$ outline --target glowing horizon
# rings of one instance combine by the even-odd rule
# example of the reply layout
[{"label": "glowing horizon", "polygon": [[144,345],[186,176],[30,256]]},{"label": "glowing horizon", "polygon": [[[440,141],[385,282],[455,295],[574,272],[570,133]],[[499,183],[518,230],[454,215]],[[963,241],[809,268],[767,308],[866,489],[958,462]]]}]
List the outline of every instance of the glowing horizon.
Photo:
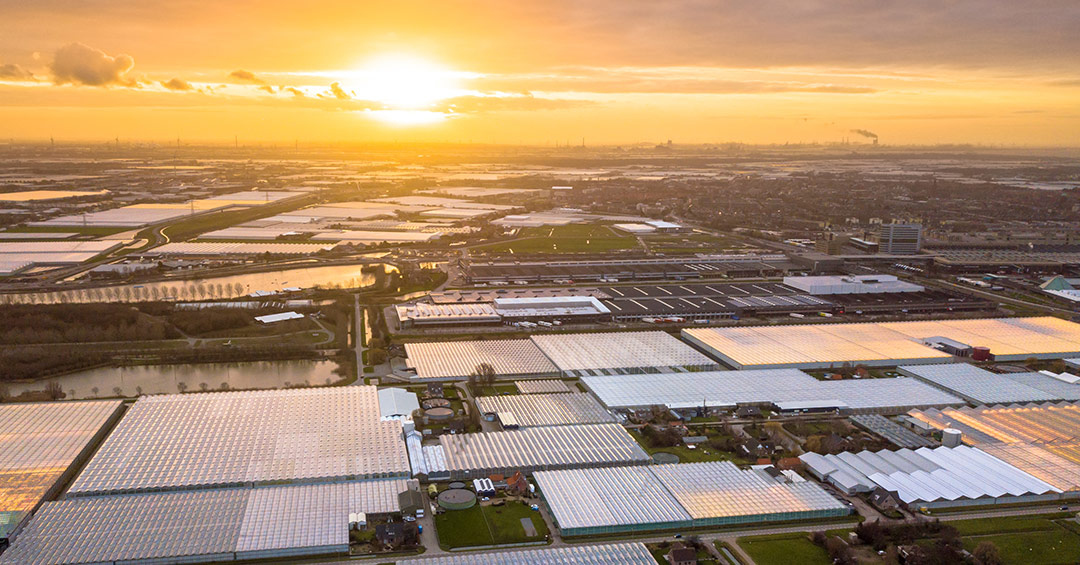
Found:
[{"label": "glowing horizon", "polygon": [[1051,0],[1033,5],[959,0],[946,6],[925,0],[897,5],[767,1],[750,5],[702,4],[689,0],[663,4],[603,0],[585,5],[564,1],[503,4],[486,0],[383,4],[329,0],[299,7],[279,0],[258,3],[202,3],[198,9],[149,0],[133,11],[117,0],[97,0],[83,4],[46,0],[6,7],[0,27],[0,118],[6,138],[95,140],[167,138],[348,141],[481,141],[490,143],[535,144],[585,137],[597,144],[660,142],[871,143],[859,130],[877,133],[883,144],[936,144],[940,143],[1080,146],[1080,33],[1080,4]]}]

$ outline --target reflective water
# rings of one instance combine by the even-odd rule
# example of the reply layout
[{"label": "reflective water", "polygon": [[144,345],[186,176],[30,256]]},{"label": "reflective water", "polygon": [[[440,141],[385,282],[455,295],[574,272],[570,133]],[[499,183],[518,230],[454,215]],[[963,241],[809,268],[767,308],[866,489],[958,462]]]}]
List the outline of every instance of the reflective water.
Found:
[{"label": "reflective water", "polygon": [[348,265],[294,268],[268,272],[182,280],[150,282],[146,283],[39,293],[0,294],[0,303],[43,304],[105,302],[139,302],[165,300],[196,300],[243,297],[258,291],[280,291],[286,288],[364,288],[376,283],[375,275],[371,268],[391,270],[395,267],[382,264],[368,265]]},{"label": "reflective water", "polygon": [[113,396],[134,396],[138,394],[178,393],[182,390],[269,389],[301,384],[325,386],[341,379],[333,373],[338,364],[328,360],[283,360],[277,361],[134,366],[130,367],[104,367],[36,381],[32,383],[5,383],[12,396],[16,396],[27,390],[34,391],[44,390],[49,382],[58,382],[68,399],[82,399]]}]

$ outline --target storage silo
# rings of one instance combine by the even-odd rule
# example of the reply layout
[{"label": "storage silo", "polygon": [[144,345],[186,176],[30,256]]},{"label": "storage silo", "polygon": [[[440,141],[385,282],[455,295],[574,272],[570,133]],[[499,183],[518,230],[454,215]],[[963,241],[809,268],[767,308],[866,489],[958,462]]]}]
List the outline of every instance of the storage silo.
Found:
[{"label": "storage silo", "polygon": [[961,431],[953,428],[945,428],[942,433],[942,446],[952,448],[962,445],[962,439],[963,435]]}]

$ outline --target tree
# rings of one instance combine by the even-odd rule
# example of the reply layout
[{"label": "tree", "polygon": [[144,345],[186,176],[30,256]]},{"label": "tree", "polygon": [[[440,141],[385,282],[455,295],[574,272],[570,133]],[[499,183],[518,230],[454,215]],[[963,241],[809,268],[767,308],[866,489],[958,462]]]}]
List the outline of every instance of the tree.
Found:
[{"label": "tree", "polygon": [[834,536],[827,538],[825,546],[827,551],[834,564],[839,565],[854,565],[856,562],[851,554],[851,550],[847,543],[838,537]]},{"label": "tree", "polygon": [[0,385],[0,403],[7,401],[10,397],[10,391],[6,385]]},{"label": "tree", "polygon": [[112,388],[114,395],[115,396],[120,397],[118,396],[123,396],[122,392],[122,388],[118,386]]},{"label": "tree", "polygon": [[228,391],[230,388],[230,386],[228,382],[222,382],[220,386],[220,390],[224,391]]},{"label": "tree", "polygon": [[99,388],[95,386],[91,388],[92,395],[93,397],[97,397],[99,390]]},{"label": "tree", "polygon": [[981,541],[976,547],[973,552],[973,556],[980,565],[1002,565],[1003,563],[999,550],[993,542],[989,541]]},{"label": "tree", "polygon": [[385,363],[388,359],[388,352],[384,349],[380,348],[368,349],[368,360],[370,365],[377,365]]},{"label": "tree", "polygon": [[199,385],[201,390],[205,392],[206,391],[207,391],[209,387],[208,383],[204,382],[201,382]]},{"label": "tree", "polygon": [[141,386],[135,386],[136,396],[140,396],[143,394],[143,390]]},{"label": "tree", "polygon": [[178,382],[177,384],[177,388],[180,393],[184,393],[187,389],[188,387],[186,383],[184,382]]},{"label": "tree", "polygon": [[491,364],[485,362],[478,365],[475,369],[474,373],[478,382],[486,386],[494,385],[496,374],[495,370]]}]

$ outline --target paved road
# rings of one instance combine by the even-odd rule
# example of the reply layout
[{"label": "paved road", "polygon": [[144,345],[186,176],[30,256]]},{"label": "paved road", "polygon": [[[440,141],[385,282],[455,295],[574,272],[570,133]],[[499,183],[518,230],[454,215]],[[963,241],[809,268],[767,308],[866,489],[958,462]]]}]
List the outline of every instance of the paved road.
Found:
[{"label": "paved road", "polygon": [[356,365],[357,377],[356,384],[363,384],[364,378],[364,370],[363,353],[366,349],[364,343],[363,322],[363,313],[360,306],[359,295],[354,294],[355,342]]}]

